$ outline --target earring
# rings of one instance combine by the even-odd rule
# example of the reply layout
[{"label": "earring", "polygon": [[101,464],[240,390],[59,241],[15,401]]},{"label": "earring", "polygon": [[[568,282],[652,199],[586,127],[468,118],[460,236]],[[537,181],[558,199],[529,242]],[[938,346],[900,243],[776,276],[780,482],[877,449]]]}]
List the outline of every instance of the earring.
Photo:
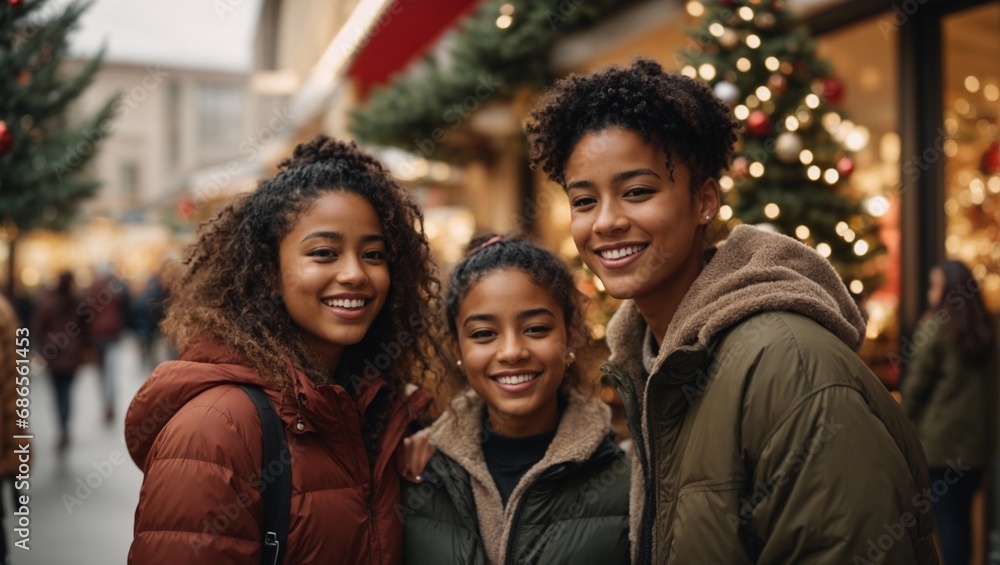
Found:
[{"label": "earring", "polygon": [[711,220],[711,216],[710,215],[706,215],[705,217],[706,221],[710,221]]},{"label": "earring", "polygon": [[459,368],[461,368],[463,364],[462,360],[458,360],[457,362],[456,360],[456,366]]},{"label": "earring", "polygon": [[575,353],[573,352],[569,352],[567,356],[566,365],[568,367],[573,364],[576,358]]}]

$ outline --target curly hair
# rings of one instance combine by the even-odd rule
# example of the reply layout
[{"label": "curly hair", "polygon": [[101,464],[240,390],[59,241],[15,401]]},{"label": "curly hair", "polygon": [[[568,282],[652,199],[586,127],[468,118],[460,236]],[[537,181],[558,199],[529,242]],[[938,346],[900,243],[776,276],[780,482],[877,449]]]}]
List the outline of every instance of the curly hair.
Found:
[{"label": "curly hair", "polygon": [[665,73],[659,64],[649,59],[639,58],[627,68],[613,67],[588,76],[571,75],[558,81],[541,97],[530,115],[526,128],[531,167],[545,172],[551,180],[566,188],[565,166],[576,145],[587,134],[616,126],[635,132],[645,141],[659,144],[665,152],[667,169],[673,174],[676,159],[691,170],[691,186],[692,192],[709,178],[718,178],[730,163],[739,125],[728,106],[716,97],[706,84],[679,74]]},{"label": "curly hair", "polygon": [[[502,237],[492,233],[484,233],[474,238],[468,244],[465,258],[455,266],[449,279],[445,299],[445,314],[448,331],[453,338],[458,337],[457,318],[462,302],[476,284],[487,275],[500,270],[518,270],[528,275],[534,283],[550,292],[563,311],[563,318],[570,341],[569,345],[575,351],[579,361],[568,368],[562,386],[576,388],[589,393],[595,393],[596,383],[586,378],[580,367],[590,365],[588,355],[595,350],[584,321],[584,313],[588,300],[575,286],[573,277],[566,265],[552,252],[518,235]],[[445,392],[439,394],[447,400],[468,384],[463,374],[457,371],[450,371],[444,385]]]},{"label": "curly hair", "polygon": [[[348,144],[321,135],[296,147],[292,156],[282,161],[275,177],[262,181],[254,192],[234,200],[199,228],[198,240],[188,249],[185,259],[168,271],[166,282],[170,299],[162,330],[179,346],[194,338],[212,338],[227,342],[249,367],[288,390],[287,361],[318,383],[351,381],[353,393],[358,393],[358,377],[382,352],[383,344],[398,343],[389,365],[378,364],[394,399],[409,382],[420,385],[439,370],[439,336],[440,288],[428,243],[423,233],[423,213],[376,159],[360,151],[353,142]],[[391,287],[383,307],[361,342],[346,349],[334,376],[330,374],[299,338],[301,331],[287,311],[281,297],[279,251],[282,239],[291,231],[301,216],[323,195],[340,191],[358,194],[370,203],[379,217],[386,240]]]}]

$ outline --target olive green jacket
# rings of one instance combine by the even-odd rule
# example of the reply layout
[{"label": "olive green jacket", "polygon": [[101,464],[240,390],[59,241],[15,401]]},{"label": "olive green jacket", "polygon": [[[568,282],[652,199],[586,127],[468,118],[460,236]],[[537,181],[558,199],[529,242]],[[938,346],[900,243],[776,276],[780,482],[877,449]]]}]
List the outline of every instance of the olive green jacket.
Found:
[{"label": "olive green jacket", "polygon": [[874,375],[854,353],[864,336],[864,323],[858,309],[829,263],[809,248],[792,239],[740,225],[713,256],[682,301],[654,358],[642,359],[647,326],[633,302],[624,303],[608,328],[612,357],[605,369],[622,396],[636,447],[631,508],[638,563],[717,564],[937,563],[933,542],[926,464],[913,426]]},{"label": "olive green jacket", "polygon": [[437,450],[424,472],[425,481],[419,485],[404,483],[399,515],[404,521],[404,564],[409,565],[470,565],[594,563],[604,565],[623,565],[629,563],[628,516],[630,466],[627,457],[610,438],[610,409],[597,399],[570,392],[557,432],[543,459],[526,473],[504,507],[482,453],[484,402],[474,394],[461,395],[452,402],[452,409],[432,426],[430,440]]},{"label": "olive green jacket", "polygon": [[912,344],[913,351],[902,351],[912,355],[902,387],[904,409],[917,427],[929,465],[933,467],[947,467],[951,462],[973,467],[983,467],[988,463],[989,445],[989,377],[996,374],[992,364],[975,365],[965,360],[955,344],[953,324],[942,310],[938,316],[925,319],[917,326]]}]

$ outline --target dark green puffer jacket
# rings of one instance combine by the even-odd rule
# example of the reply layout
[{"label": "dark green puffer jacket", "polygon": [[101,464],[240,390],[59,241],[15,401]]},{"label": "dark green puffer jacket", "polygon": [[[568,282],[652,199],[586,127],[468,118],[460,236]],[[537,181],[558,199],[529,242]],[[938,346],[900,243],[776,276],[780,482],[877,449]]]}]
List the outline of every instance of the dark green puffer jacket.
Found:
[{"label": "dark green puffer jacket", "polygon": [[452,409],[432,426],[430,440],[437,450],[424,472],[425,482],[419,485],[405,484],[398,514],[404,522],[404,563],[408,565],[482,565],[523,564],[544,565],[590,563],[612,565],[629,563],[628,508],[630,466],[626,455],[610,440],[610,410],[603,402],[571,391],[557,433],[543,459],[528,471],[512,493],[505,509],[485,462],[481,446],[484,402],[472,393],[459,396],[452,402]]},{"label": "dark green puffer jacket", "polygon": [[740,225],[716,252],[682,300],[656,355],[643,343],[651,336],[634,302],[624,302],[609,326],[608,339],[612,357],[605,369],[619,388],[634,436],[637,473],[633,474],[632,529],[637,538],[639,564],[936,564],[926,462],[914,428],[893,398],[853,351],[864,337],[864,321],[839,277],[818,253],[793,239]]},{"label": "dark green puffer jacket", "polygon": [[929,467],[947,467],[954,464],[976,468],[984,467],[988,463],[989,441],[990,378],[997,373],[992,363],[974,364],[965,359],[955,343],[955,328],[946,311],[941,310],[920,322],[913,337],[912,351],[902,351],[913,355],[901,388],[904,409],[915,424],[924,447]]}]

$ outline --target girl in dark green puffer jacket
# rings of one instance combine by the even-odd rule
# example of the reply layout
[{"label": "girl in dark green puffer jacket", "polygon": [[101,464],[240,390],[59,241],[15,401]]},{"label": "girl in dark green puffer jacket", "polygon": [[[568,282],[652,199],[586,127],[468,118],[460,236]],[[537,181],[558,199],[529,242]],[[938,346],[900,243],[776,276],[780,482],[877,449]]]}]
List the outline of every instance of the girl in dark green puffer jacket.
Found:
[{"label": "girl in dark green puffer jacket", "polygon": [[408,564],[474,564],[629,563],[628,504],[630,468],[626,457],[613,441],[609,407],[588,392],[575,365],[575,350],[587,342],[578,293],[568,270],[552,253],[524,240],[485,236],[470,242],[470,252],[452,273],[447,296],[447,316],[459,377],[466,389],[454,397],[449,410],[423,435],[435,449],[417,484],[405,484],[398,514],[404,522],[404,562]]}]

